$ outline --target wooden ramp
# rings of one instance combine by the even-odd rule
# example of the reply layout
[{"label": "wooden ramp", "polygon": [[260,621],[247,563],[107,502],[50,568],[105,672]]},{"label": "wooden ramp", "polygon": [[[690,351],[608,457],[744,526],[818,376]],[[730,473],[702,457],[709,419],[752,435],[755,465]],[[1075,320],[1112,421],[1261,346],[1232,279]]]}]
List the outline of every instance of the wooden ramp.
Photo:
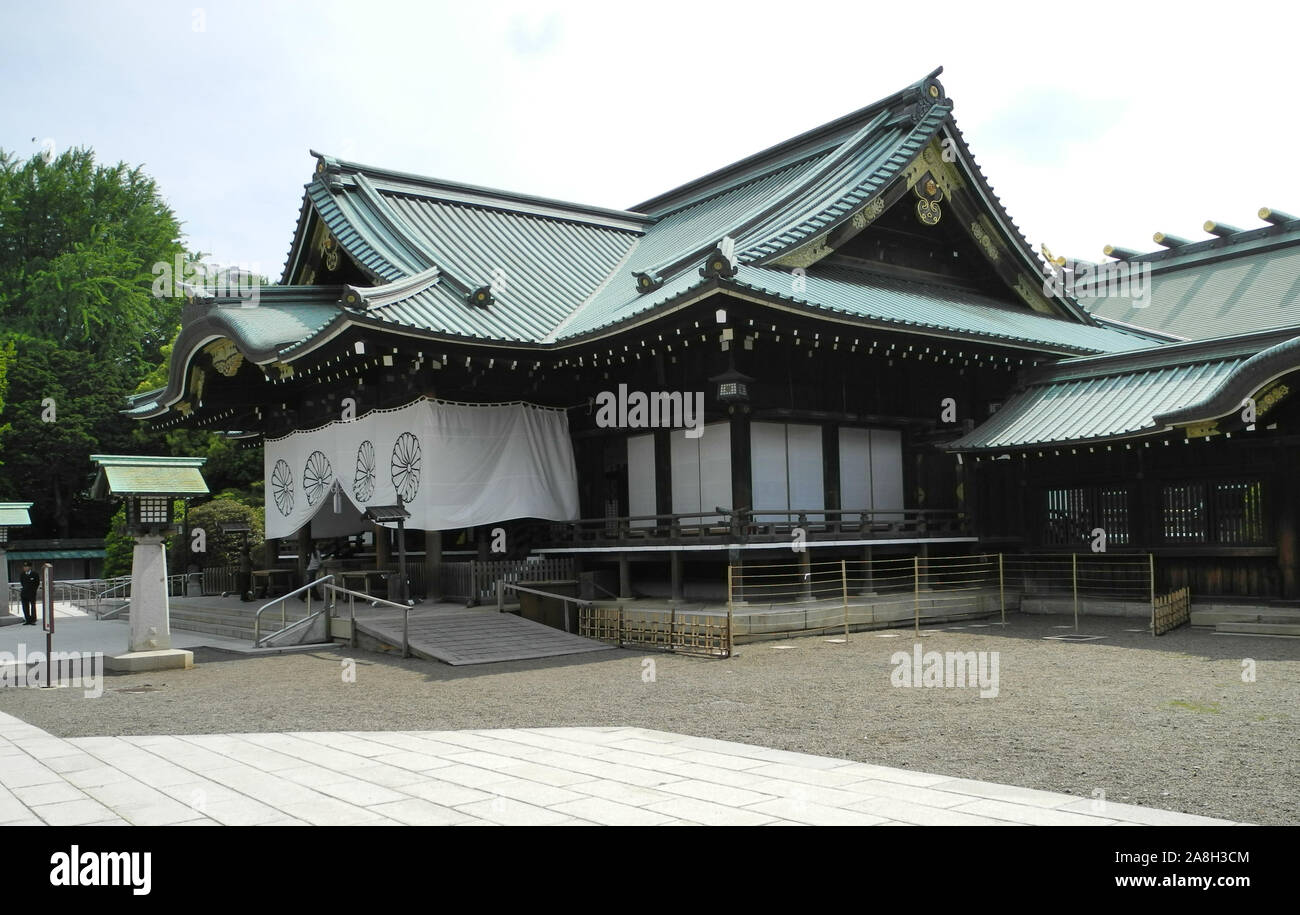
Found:
[{"label": "wooden ramp", "polygon": [[[457,666],[552,657],[613,649],[611,645],[588,639],[495,610],[435,607],[413,609],[410,614],[409,647],[413,655]],[[402,641],[402,614],[398,612],[357,612],[356,624],[359,632],[388,645],[400,648]]]}]

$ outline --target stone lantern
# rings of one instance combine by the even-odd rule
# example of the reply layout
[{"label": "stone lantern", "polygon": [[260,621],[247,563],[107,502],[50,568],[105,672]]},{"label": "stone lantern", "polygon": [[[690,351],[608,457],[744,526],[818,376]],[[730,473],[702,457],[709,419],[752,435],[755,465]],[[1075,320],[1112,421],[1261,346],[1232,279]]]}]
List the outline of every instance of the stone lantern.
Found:
[{"label": "stone lantern", "polygon": [[180,529],[173,512],[173,501],[207,494],[209,490],[200,471],[205,458],[146,456],[90,455],[100,469],[91,492],[94,498],[120,498],[125,502],[128,530],[135,540],[133,552],[129,641],[127,653],[105,659],[108,669],[134,671],[192,667],[193,652],[171,648],[166,538]]}]

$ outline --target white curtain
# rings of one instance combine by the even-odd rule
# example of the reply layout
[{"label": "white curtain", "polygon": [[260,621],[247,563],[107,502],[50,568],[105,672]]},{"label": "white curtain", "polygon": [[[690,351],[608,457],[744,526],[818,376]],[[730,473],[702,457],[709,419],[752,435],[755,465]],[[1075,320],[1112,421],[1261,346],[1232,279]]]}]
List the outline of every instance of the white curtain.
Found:
[{"label": "white curtain", "polygon": [[569,521],[578,518],[576,470],[565,412],[521,404],[467,405],[421,400],[397,409],[371,412],[350,421],[340,421],[266,442],[264,450],[267,537],[288,537],[310,521],[314,530],[349,528],[364,506],[396,504],[399,493],[412,517],[405,523],[412,529],[441,530],[474,526],[527,517]]}]

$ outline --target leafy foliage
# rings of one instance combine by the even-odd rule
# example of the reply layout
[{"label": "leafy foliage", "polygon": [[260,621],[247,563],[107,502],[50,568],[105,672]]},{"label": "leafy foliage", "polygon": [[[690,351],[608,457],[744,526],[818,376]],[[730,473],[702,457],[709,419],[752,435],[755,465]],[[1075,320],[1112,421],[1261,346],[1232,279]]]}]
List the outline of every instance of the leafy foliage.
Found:
[{"label": "leafy foliage", "polygon": [[205,531],[207,552],[199,557],[200,564],[205,567],[216,566],[238,566],[242,538],[235,535],[223,536],[219,530],[222,522],[246,522],[252,529],[248,536],[249,548],[252,556],[259,556],[264,546],[264,533],[263,514],[260,510],[230,498],[219,498],[191,509],[188,518],[191,531],[201,528]]}]

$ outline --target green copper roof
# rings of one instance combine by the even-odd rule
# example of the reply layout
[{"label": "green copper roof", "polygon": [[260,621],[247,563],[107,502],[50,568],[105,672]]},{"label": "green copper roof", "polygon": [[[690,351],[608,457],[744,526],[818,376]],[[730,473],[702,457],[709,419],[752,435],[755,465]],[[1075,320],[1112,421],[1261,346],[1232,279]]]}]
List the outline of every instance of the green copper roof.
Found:
[{"label": "green copper roof", "polygon": [[106,549],[66,549],[32,550],[25,549],[7,552],[7,559],[11,561],[42,560],[47,561],[65,559],[102,559],[106,557]]},{"label": "green copper roof", "polygon": [[209,491],[200,471],[207,458],[147,456],[91,455],[91,460],[99,466],[99,473],[92,488],[92,496],[96,498],[136,495],[172,495],[177,496],[206,495]]},{"label": "green copper roof", "polygon": [[[314,254],[308,247],[323,226],[373,286],[286,286],[264,288],[257,309],[235,300],[210,301],[189,310],[166,391],[132,399],[129,414],[155,417],[187,397],[189,366],[200,348],[216,337],[228,337],[255,363],[292,362],[354,324],[412,335],[565,349],[649,320],[719,290],[869,328],[898,329],[953,340],[979,340],[1060,355],[1124,351],[1151,342],[1113,325],[1103,326],[1062,295],[1040,294],[1042,265],[1001,206],[965,145],[935,72],[895,94],[627,210],[605,209],[374,168],[318,154],[284,277],[287,283],[303,275]],[[945,230],[971,234],[993,284],[1006,283],[999,299],[934,282],[909,282],[819,259],[894,208],[914,206],[906,184],[928,170],[959,190],[962,202],[945,200]],[[729,250],[735,275],[702,275],[715,250]],[[788,263],[808,263],[797,289]]]},{"label": "green copper roof", "polygon": [[[1119,265],[1112,263],[1104,266],[1148,272],[1149,296],[1138,298],[1131,295],[1080,296],[1079,301],[1096,316],[1120,320],[1192,340],[1219,336],[1227,326],[1237,333],[1300,325],[1300,220],[1265,212],[1275,224],[1245,230],[1208,223],[1221,236],[1140,254]],[[1129,292],[1122,283],[1101,286],[1106,292]]]},{"label": "green copper roof", "polygon": [[29,510],[34,503],[28,502],[24,503],[0,503],[0,526],[7,527],[16,527],[31,526]]},{"label": "green copper roof", "polygon": [[1219,340],[1165,345],[1121,354],[1068,359],[1026,373],[1022,388],[992,417],[969,434],[945,446],[946,450],[967,452],[1067,445],[1150,435],[1202,420],[1213,419],[1239,409],[1244,397],[1253,395],[1261,385],[1300,366],[1300,339],[1286,331],[1240,335]]}]

